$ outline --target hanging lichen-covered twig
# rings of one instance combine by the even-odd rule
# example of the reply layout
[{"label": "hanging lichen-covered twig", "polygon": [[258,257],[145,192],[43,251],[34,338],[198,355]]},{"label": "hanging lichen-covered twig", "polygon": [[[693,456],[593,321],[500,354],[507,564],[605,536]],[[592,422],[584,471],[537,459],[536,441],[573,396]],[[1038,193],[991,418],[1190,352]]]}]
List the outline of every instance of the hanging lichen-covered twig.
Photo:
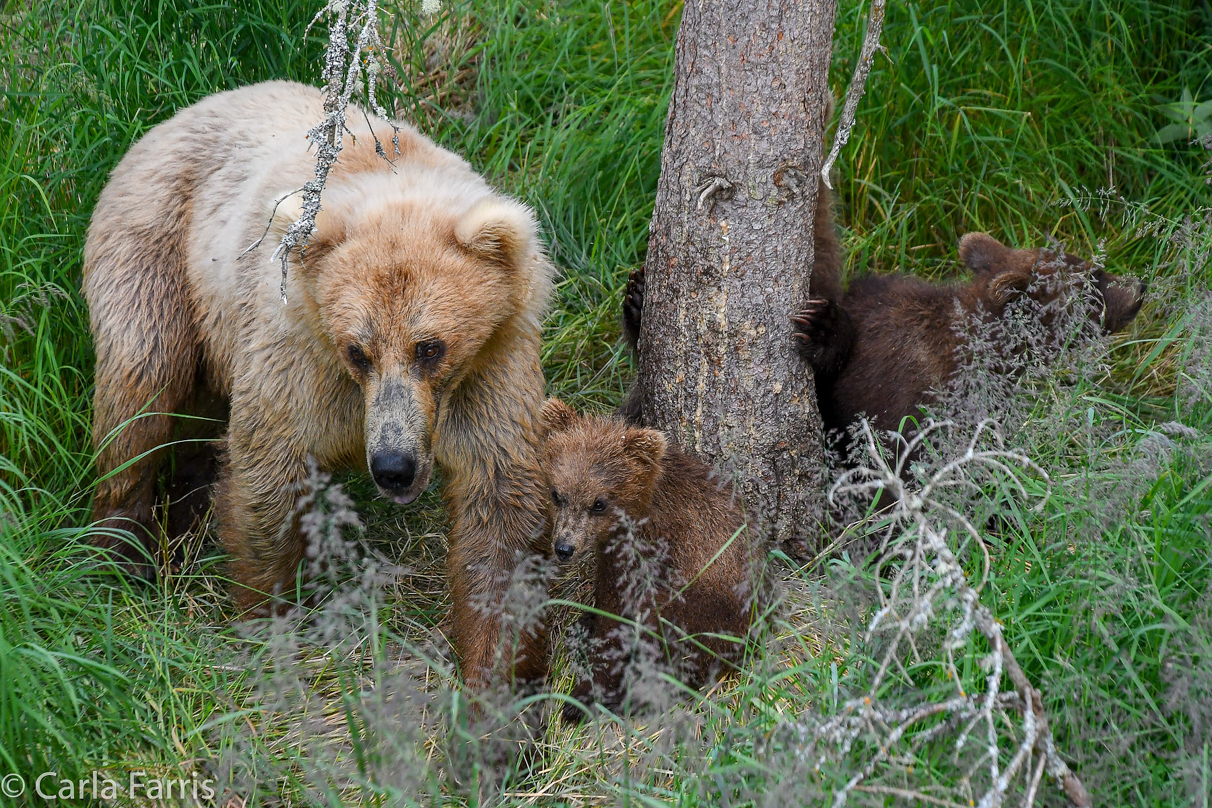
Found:
[{"label": "hanging lichen-covered twig", "polygon": [[[328,175],[342,148],[346,125],[346,114],[352,98],[359,89],[364,89],[366,101],[370,108],[393,127],[393,156],[399,154],[398,129],[375,95],[380,73],[391,72],[390,64],[383,59],[384,49],[380,36],[377,0],[329,0],[311,21],[313,26],[323,15],[329,19],[329,38],[323,74],[325,118],[308,131],[308,139],[317,148],[315,176],[300,189],[303,197],[301,214],[288,227],[272,257],[281,261],[282,273],[280,292],[284,303],[286,299],[288,264],[291,251],[301,251],[314,230],[317,216],[321,208],[320,200]],[[385,159],[391,159],[376,136],[376,152]]]},{"label": "hanging lichen-covered twig", "polygon": [[848,141],[854,122],[858,104],[865,91],[865,86],[875,52],[884,48],[878,43],[884,20],[886,0],[871,0],[867,29],[859,58],[856,64],[832,146],[822,166],[821,175],[828,188],[832,188],[828,175],[842,148]]}]

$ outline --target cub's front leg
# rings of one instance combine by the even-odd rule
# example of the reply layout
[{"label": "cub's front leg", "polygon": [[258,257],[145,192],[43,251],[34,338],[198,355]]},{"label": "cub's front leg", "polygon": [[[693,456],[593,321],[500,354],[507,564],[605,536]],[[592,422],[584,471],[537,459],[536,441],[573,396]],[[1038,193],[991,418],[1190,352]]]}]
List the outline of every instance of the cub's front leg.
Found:
[{"label": "cub's front leg", "polygon": [[[623,333],[632,351],[634,357],[638,358],[639,354],[638,343],[641,325],[645,284],[644,271],[641,267],[630,274],[624,296],[623,307]],[[639,426],[643,425],[642,392],[637,379],[633,381],[626,398],[617,412],[618,416],[628,423]]]},{"label": "cub's front leg", "polygon": [[836,379],[849,361],[855,342],[855,329],[852,319],[843,307],[833,301],[822,299],[811,299],[803,309],[792,316],[793,333],[800,356],[814,368],[818,381]]},{"label": "cub's front leg", "polygon": [[623,308],[623,333],[633,352],[638,353],[638,341],[641,327],[645,285],[645,277],[643,267],[630,273],[624,295]]},{"label": "cub's front leg", "polygon": [[[582,620],[589,627],[590,675],[577,683],[571,695],[586,707],[596,702],[616,713],[628,701],[627,678],[636,671],[638,661],[647,657],[654,661],[664,654],[656,653],[663,644],[659,629],[658,588],[661,582],[648,580],[635,555],[636,547],[627,545],[636,538],[624,534],[615,536],[614,543],[597,554],[595,577],[595,612]],[[575,723],[585,718],[585,711],[575,703],[566,703],[562,713],[563,720]]]},{"label": "cub's front leg", "polygon": [[587,635],[586,644],[589,650],[589,675],[581,678],[574,687],[570,695],[576,701],[564,703],[560,717],[565,723],[576,724],[587,718],[586,709],[597,703],[613,711],[617,710],[624,700],[624,681],[626,668],[631,656],[627,638],[628,626],[604,615],[588,613],[580,621]]}]

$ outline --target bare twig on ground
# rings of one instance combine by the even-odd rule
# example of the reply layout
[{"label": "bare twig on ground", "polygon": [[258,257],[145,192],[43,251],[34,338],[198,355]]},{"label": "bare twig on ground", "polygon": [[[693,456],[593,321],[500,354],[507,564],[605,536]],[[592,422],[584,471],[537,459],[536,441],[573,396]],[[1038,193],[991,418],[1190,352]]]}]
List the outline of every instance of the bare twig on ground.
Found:
[{"label": "bare twig on ground", "polygon": [[[878,607],[867,626],[866,643],[878,634],[890,638],[877,661],[878,665],[865,696],[848,701],[840,714],[815,728],[813,735],[847,750],[864,740],[873,740],[876,750],[834,795],[834,808],[844,805],[850,792],[860,790],[907,796],[891,786],[863,785],[883,764],[898,761],[898,750],[911,754],[943,734],[959,731],[953,745],[957,756],[973,740],[976,757],[961,779],[965,800],[980,808],[1000,806],[1020,774],[1027,797],[1023,805],[1032,805],[1044,770],[1075,806],[1091,806],[1090,795],[1059,755],[1044,712],[1042,698],[1021,669],[992,612],[979,601],[979,591],[988,577],[989,557],[977,528],[958,508],[943,499],[943,493],[961,490],[979,491],[979,483],[998,479],[1022,500],[1029,494],[1016,471],[1028,471],[1047,481],[1047,474],[1025,455],[1006,449],[992,421],[979,423],[961,456],[942,463],[935,472],[918,479],[903,467],[936,433],[955,428],[953,423],[928,421],[919,433],[904,442],[895,465],[890,465],[869,424],[863,421],[860,436],[866,442],[866,463],[843,474],[830,491],[831,502],[841,495],[869,496],[882,492],[892,500],[878,563]],[[947,611],[956,613],[943,641],[944,667],[957,692],[949,698],[896,708],[881,702],[890,670],[906,675],[902,660],[906,652],[919,659],[917,636]],[[966,693],[955,655],[965,649],[974,630],[983,636],[991,652],[979,662],[984,673],[985,693]],[[1000,733],[1010,723],[1009,710],[1021,715],[1016,742],[1003,769]],[[970,549],[982,563],[981,583],[973,587],[960,559]],[[914,798],[938,804],[951,804],[940,797],[912,792]],[[926,729],[917,728],[923,721],[944,718]],[[1009,693],[1000,690],[1005,677],[1014,688]],[[981,794],[973,778],[983,769]],[[915,732],[907,749],[900,746],[910,732]]]}]

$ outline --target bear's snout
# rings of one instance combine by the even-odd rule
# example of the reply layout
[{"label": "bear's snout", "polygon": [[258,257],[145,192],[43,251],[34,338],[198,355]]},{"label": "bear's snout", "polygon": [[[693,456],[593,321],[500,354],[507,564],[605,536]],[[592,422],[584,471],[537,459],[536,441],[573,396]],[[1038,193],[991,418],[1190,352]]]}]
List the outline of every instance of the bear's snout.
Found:
[{"label": "bear's snout", "polygon": [[430,446],[433,428],[433,412],[432,399],[427,388],[413,383],[401,374],[390,374],[368,388],[366,424],[366,462],[372,478],[384,496],[401,505],[410,504],[421,495],[429,483],[433,462]]},{"label": "bear's snout", "polygon": [[564,561],[570,560],[575,553],[575,546],[563,539],[558,539],[554,545],[554,551],[559,560]]},{"label": "bear's snout", "polygon": [[415,479],[417,463],[414,455],[397,452],[383,452],[374,454],[371,459],[370,468],[373,479],[379,487],[390,493],[398,493],[410,487]]}]

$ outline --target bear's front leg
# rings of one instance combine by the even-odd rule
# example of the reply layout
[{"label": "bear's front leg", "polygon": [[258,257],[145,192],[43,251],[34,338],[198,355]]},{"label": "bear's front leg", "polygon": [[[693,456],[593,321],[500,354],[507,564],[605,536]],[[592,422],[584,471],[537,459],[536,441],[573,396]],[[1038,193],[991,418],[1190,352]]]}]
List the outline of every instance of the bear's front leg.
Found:
[{"label": "bear's front leg", "polygon": [[[284,353],[261,357],[257,372],[240,374],[249,384],[233,391],[225,459],[214,496],[219,536],[231,559],[234,598],[242,613],[261,616],[296,600],[296,576],[306,551],[305,537],[301,534],[294,510],[307,482],[309,456],[322,466],[345,465],[345,456],[357,448],[361,429],[357,387],[330,384],[308,364]],[[273,385],[261,384],[279,375],[293,383]],[[329,391],[330,395],[317,395],[315,391]]]},{"label": "bear's front leg", "polygon": [[616,714],[625,701],[625,678],[628,666],[632,663],[632,652],[636,643],[636,626],[602,615],[594,614],[591,621],[585,621],[588,631],[587,645],[589,649],[589,676],[579,679],[570,695],[576,702],[566,702],[561,709],[561,719],[566,723],[578,723],[588,716],[585,710],[596,703]]},{"label": "bear's front leg", "polygon": [[623,308],[623,333],[634,354],[638,352],[638,342],[642,320],[642,314],[645,286],[645,277],[643,267],[630,273],[624,295]]},{"label": "bear's front leg", "polygon": [[539,476],[539,411],[545,386],[535,352],[519,352],[486,364],[485,370],[463,383],[446,406],[435,439],[435,455],[446,479],[445,494],[452,520],[446,571],[452,599],[453,642],[466,683],[475,689],[502,680],[525,687],[544,681],[548,668],[548,631],[545,621],[548,573],[546,546],[547,499]]},{"label": "bear's front leg", "polygon": [[[642,267],[630,273],[624,296],[623,307],[623,333],[632,351],[633,356],[638,360],[639,354],[638,343],[642,319],[642,313],[645,284],[644,271]],[[631,387],[624,401],[615,414],[627,423],[638,426],[643,426],[642,388],[637,380],[633,380]]]},{"label": "bear's front leg", "polygon": [[537,545],[544,528],[544,517],[535,511],[541,496],[536,477],[533,485],[524,469],[502,469],[502,478],[481,486],[468,479],[448,482],[447,497],[453,521],[447,561],[447,577],[452,599],[453,641],[466,683],[477,689],[503,678],[523,687],[544,681],[548,670],[548,640],[544,614],[547,597],[546,578],[539,562],[542,557]]},{"label": "bear's front leg", "polygon": [[855,329],[851,318],[846,310],[834,302],[823,299],[811,299],[804,308],[792,317],[793,333],[801,357],[812,366],[819,380],[836,378],[849,361],[855,343]]},{"label": "bear's front leg", "polygon": [[233,583],[233,596],[241,613],[246,616],[264,616],[294,599],[296,575],[306,547],[293,518],[293,510],[307,475],[306,456],[281,446],[271,447],[249,435],[234,434],[229,437],[227,461],[217,482],[214,499],[220,540],[231,558],[230,573]]}]

